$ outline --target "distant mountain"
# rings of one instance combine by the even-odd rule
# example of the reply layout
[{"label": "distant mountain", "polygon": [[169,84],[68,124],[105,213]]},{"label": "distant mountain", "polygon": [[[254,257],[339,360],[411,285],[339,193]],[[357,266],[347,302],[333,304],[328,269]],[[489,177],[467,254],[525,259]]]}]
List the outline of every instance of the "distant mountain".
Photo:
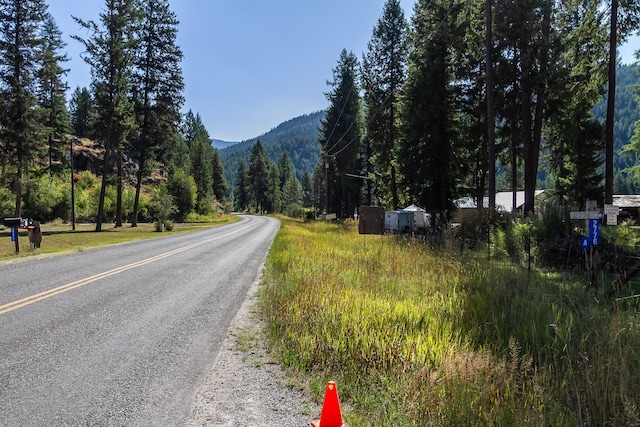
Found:
[{"label": "distant mountain", "polygon": [[231,146],[240,143],[238,142],[232,142],[216,139],[212,139],[211,141],[211,145],[215,148],[219,150],[221,150],[227,148]]},{"label": "distant mountain", "polygon": [[305,170],[312,175],[317,164],[320,148],[318,131],[321,119],[325,116],[325,111],[320,111],[294,118],[279,125],[270,131],[257,137],[237,143],[229,143],[223,148],[219,148],[220,155],[224,170],[226,179],[230,187],[234,188],[238,167],[242,160],[248,168],[251,149],[257,140],[260,140],[271,162],[279,162],[283,152],[287,152],[293,164],[296,175],[300,180]]},{"label": "distant mountain", "polygon": [[[637,89],[640,85],[640,74],[637,66],[622,65],[617,68],[616,81],[616,95],[614,129],[614,190],[614,194],[640,194],[640,184],[634,175],[629,173],[625,170],[638,164],[638,153],[633,152],[629,153],[624,153],[624,147],[631,143],[631,139],[635,132],[635,124],[640,118],[640,106],[637,95]],[[606,117],[607,100],[606,95],[593,110],[595,118],[604,124]]]}]

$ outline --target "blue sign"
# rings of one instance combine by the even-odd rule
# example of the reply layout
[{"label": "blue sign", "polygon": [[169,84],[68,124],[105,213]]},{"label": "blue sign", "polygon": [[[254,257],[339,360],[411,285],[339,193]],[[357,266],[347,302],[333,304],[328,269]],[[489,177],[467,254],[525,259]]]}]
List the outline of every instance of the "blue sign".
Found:
[{"label": "blue sign", "polygon": [[11,240],[12,242],[16,242],[18,238],[18,229],[16,228],[11,228]]},{"label": "blue sign", "polygon": [[581,245],[582,249],[586,251],[587,250],[590,248],[590,241],[588,237],[586,236],[582,236],[581,241]]},{"label": "blue sign", "polygon": [[599,220],[595,219],[594,221],[593,219],[589,221],[589,239],[592,246],[597,246],[599,245],[600,231],[600,224]]}]

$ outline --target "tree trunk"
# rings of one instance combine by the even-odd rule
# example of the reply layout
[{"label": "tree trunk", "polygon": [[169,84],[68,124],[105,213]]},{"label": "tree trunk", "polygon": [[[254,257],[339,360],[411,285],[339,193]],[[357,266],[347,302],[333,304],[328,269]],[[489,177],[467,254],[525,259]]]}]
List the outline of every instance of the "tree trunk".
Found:
[{"label": "tree trunk", "polygon": [[143,172],[145,165],[146,152],[145,148],[143,148],[138,161],[139,162],[139,166],[137,174],[136,192],[135,196],[131,227],[133,228],[137,227],[138,223],[139,200],[141,191],[141,185],[143,177]]},{"label": "tree trunk", "polygon": [[612,0],[611,13],[610,45],[609,54],[608,87],[607,113],[605,133],[605,197],[604,204],[613,204],[613,180],[614,176],[613,169],[614,143],[614,132],[616,85],[617,47],[617,38],[618,0]]},{"label": "tree trunk", "polygon": [[486,53],[486,86],[487,108],[487,127],[488,175],[488,193],[489,200],[488,205],[490,216],[494,213],[496,208],[495,204],[496,188],[496,160],[495,137],[495,112],[494,89],[495,84],[494,80],[493,63],[492,10],[492,0],[486,0],[486,43],[485,47]]},{"label": "tree trunk", "polygon": [[101,188],[100,192],[98,209],[96,227],[95,231],[98,232],[102,231],[102,224],[104,220],[104,205],[106,192],[106,188],[108,176],[108,162],[110,151],[108,148],[108,144],[105,144],[105,151],[103,163],[103,170]]},{"label": "tree trunk", "polygon": [[543,117],[545,108],[546,92],[546,87],[550,41],[550,0],[546,0],[544,8],[544,14],[542,28],[542,43],[540,55],[540,77],[538,80],[536,91],[536,99],[535,116],[533,126],[533,133],[528,153],[526,154],[528,162],[525,172],[525,213],[531,212],[535,212],[535,193],[537,185],[537,178],[542,132]]},{"label": "tree trunk", "polygon": [[122,156],[122,149],[118,146],[117,153],[117,192],[116,211],[116,215],[115,228],[119,228],[123,227],[123,209],[122,205],[123,183]]},{"label": "tree trunk", "polygon": [[18,175],[18,178],[15,184],[15,188],[16,200],[15,208],[14,217],[18,218],[21,217],[21,202],[23,186],[22,179],[21,175],[22,175],[21,171],[19,171],[17,177]]},{"label": "tree trunk", "polygon": [[102,231],[102,224],[104,220],[104,206],[108,176],[111,138],[112,131],[110,123],[107,130],[107,136],[105,140],[105,148],[103,164],[102,179],[96,224],[96,228],[95,231],[98,232]]}]

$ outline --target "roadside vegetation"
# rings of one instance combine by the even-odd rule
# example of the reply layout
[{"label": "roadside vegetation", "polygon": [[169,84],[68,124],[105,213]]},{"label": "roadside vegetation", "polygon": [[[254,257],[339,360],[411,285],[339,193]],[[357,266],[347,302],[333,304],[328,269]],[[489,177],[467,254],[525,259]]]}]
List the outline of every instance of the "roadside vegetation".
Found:
[{"label": "roadside vegetation", "polygon": [[266,321],[270,345],[280,361],[310,389],[314,397],[321,401],[328,379],[337,381],[345,420],[350,426],[499,425],[640,425],[640,321],[635,298],[620,306],[604,296],[604,291],[587,292],[582,275],[574,276],[533,267],[531,272],[508,259],[488,258],[486,250],[459,252],[446,251],[400,237],[360,236],[354,224],[341,225],[284,220],[268,258],[259,310]]}]

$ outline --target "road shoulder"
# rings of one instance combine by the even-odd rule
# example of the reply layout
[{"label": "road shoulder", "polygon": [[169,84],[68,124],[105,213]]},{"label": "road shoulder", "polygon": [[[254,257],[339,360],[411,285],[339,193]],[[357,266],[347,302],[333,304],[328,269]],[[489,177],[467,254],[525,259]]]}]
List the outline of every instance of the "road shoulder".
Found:
[{"label": "road shoulder", "polygon": [[276,426],[289,427],[309,426],[311,420],[319,409],[316,405],[305,400],[301,390],[292,385],[281,368],[268,352],[262,324],[255,311],[260,280],[260,275],[250,288],[244,302],[231,324],[224,342],[211,370],[201,387],[197,391],[190,415],[186,425],[190,427],[203,426],[221,426],[228,427],[247,426],[270,427]]}]

